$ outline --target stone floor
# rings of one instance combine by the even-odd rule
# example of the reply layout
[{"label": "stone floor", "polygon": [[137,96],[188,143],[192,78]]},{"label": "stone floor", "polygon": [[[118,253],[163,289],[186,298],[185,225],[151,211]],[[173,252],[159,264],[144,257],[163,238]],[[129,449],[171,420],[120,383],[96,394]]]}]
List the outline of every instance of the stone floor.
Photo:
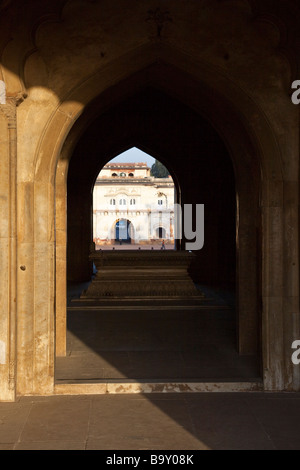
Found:
[{"label": "stone floor", "polygon": [[236,349],[235,310],[232,298],[228,293],[204,288],[206,296],[204,301],[197,304],[186,299],[182,302],[177,301],[172,305],[168,302],[142,302],[129,300],[129,302],[104,301],[101,306],[78,301],[75,294],[69,304],[68,315],[67,356],[56,358],[56,383],[80,381],[89,382],[115,380],[158,380],[168,382],[177,381],[196,382],[194,381],[232,380],[239,381],[260,379],[259,359],[254,356],[239,356]]},{"label": "stone floor", "polygon": [[[219,391],[211,393],[133,393],[86,395],[60,395],[49,397],[21,397],[14,403],[0,403],[0,450],[49,450],[160,451],[185,451],[239,449],[251,450],[300,449],[300,393],[265,393],[261,392],[225,393]],[[206,291],[206,304],[196,308],[191,302],[175,308],[161,302],[158,309],[144,304],[142,310],[138,302],[130,306],[109,302],[100,309],[71,301],[78,298],[76,290],[70,291],[69,304],[74,307],[69,310],[68,333],[68,357],[56,359],[56,377],[58,386],[72,386],[77,382],[92,383],[107,381],[148,379],[169,382],[173,379],[186,381],[223,379],[242,380],[256,379],[259,372],[259,363],[255,357],[245,358],[236,355],[234,305],[231,297],[224,292],[210,296],[211,292]]]},{"label": "stone floor", "polygon": [[24,397],[13,403],[0,403],[0,450],[103,450],[107,451],[136,450],[169,451],[188,450],[192,451],[203,450],[274,450],[278,449],[300,450],[300,394],[253,393],[224,393],[177,394],[121,395],[34,397]]},{"label": "stone floor", "polygon": [[251,356],[240,357],[235,348],[232,320],[230,311],[220,309],[211,311],[207,309],[200,310],[140,310],[134,311],[114,310],[106,311],[102,309],[94,311],[80,310],[69,312],[68,357],[58,357],[56,361],[56,380],[138,379],[166,380],[170,381],[178,379],[192,381],[197,379],[206,380],[232,378],[237,380],[259,378],[258,358]]}]

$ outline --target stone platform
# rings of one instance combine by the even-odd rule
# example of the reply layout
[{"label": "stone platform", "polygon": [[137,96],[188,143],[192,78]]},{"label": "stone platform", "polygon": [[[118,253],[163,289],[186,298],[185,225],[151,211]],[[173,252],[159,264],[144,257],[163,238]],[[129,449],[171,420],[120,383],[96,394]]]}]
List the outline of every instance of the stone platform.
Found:
[{"label": "stone platform", "polygon": [[86,291],[81,296],[82,299],[123,298],[129,297],[164,298],[193,298],[197,299],[205,297],[196,287],[189,273],[189,269],[195,256],[192,252],[163,250],[157,251],[152,250],[124,251],[104,251],[100,250],[91,252],[90,258],[95,264],[97,271],[96,275]]}]

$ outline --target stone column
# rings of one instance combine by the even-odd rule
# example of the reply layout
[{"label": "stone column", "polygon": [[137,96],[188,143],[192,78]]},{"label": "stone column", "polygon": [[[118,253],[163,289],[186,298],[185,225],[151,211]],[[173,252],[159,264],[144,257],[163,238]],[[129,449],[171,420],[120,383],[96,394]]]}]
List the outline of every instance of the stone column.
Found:
[{"label": "stone column", "polygon": [[293,341],[299,339],[299,272],[298,195],[299,187],[297,181],[269,181],[266,189],[269,193],[269,205],[263,207],[263,281],[262,301],[263,305],[263,338],[264,376],[264,390],[278,390],[299,391],[299,366],[293,366],[291,358],[293,351],[291,347]]},{"label": "stone column", "polygon": [[283,218],[283,224],[284,228],[283,235],[284,257],[283,264],[283,288],[284,292],[283,303],[283,324],[284,334],[283,339],[285,370],[286,375],[285,380],[287,389],[296,391],[300,391],[300,366],[292,363],[291,356],[294,351],[291,349],[292,341],[300,339],[299,296],[299,231],[298,227],[299,221],[299,217],[298,213],[299,209],[299,186],[297,181],[285,181],[283,185],[283,201],[284,205]]},{"label": "stone column", "polygon": [[238,313],[237,317],[238,337],[238,352],[242,355],[247,355],[258,354],[259,316],[258,293],[259,289],[258,276],[261,262],[258,248],[257,233],[257,211],[255,197],[251,194],[250,189],[244,183],[244,187],[249,191],[240,191],[239,196],[237,234],[237,258],[236,262],[237,274],[237,303]]},{"label": "stone column", "polygon": [[67,204],[66,179],[68,164],[68,160],[59,160],[57,165],[55,191],[55,202],[56,222],[55,226],[56,258],[55,268],[56,272],[56,280],[55,278],[56,292],[55,300],[56,306],[56,356],[66,356],[66,350],[67,306],[67,261],[66,257],[67,251]]},{"label": "stone column", "polygon": [[[283,336],[283,273],[282,269],[283,263],[283,210],[282,206],[283,194],[283,187],[282,182],[278,181],[273,184],[277,190],[273,191],[273,199],[269,206],[262,207],[262,215],[263,225],[262,229],[263,237],[263,281],[262,292],[263,316],[262,320],[263,352],[263,364],[264,384],[265,390],[282,390],[285,388],[284,377],[284,364],[283,357],[284,353]],[[270,182],[268,186],[274,186]]]},{"label": "stone column", "polygon": [[0,293],[0,308],[1,312],[0,331],[0,400],[7,401],[15,401],[16,391],[16,336],[17,302],[17,279],[18,273],[22,266],[17,266],[17,205],[16,201],[17,169],[17,140],[16,107],[24,100],[24,95],[20,94],[14,97],[2,97],[0,107],[0,163],[1,167],[0,178],[0,211],[1,215],[0,234],[0,258],[1,262]]}]

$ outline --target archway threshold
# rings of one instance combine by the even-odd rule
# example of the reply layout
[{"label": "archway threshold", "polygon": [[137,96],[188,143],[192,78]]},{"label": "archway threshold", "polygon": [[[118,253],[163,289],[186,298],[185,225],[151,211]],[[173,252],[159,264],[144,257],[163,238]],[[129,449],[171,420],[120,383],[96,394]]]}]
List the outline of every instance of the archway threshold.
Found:
[{"label": "archway threshold", "polygon": [[132,381],[101,382],[97,383],[70,383],[56,384],[54,390],[54,395],[75,395],[120,394],[138,394],[161,393],[211,393],[244,392],[258,392],[263,390],[263,382],[259,380],[239,382],[228,381],[202,382],[182,382],[142,381],[138,382]]}]

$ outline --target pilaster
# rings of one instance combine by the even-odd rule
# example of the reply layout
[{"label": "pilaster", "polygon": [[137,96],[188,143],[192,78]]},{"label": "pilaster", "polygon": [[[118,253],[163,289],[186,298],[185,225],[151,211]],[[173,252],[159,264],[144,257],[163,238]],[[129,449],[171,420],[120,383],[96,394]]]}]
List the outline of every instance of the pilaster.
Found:
[{"label": "pilaster", "polygon": [[1,144],[0,159],[1,170],[0,181],[0,206],[1,220],[0,237],[1,267],[2,272],[0,286],[0,307],[1,312],[0,333],[0,400],[5,401],[12,401],[15,399],[16,387],[16,329],[17,307],[17,275],[18,271],[17,262],[17,200],[16,196],[17,178],[17,106],[24,100],[25,95],[21,93],[13,97],[7,96],[0,106],[0,140]]}]

